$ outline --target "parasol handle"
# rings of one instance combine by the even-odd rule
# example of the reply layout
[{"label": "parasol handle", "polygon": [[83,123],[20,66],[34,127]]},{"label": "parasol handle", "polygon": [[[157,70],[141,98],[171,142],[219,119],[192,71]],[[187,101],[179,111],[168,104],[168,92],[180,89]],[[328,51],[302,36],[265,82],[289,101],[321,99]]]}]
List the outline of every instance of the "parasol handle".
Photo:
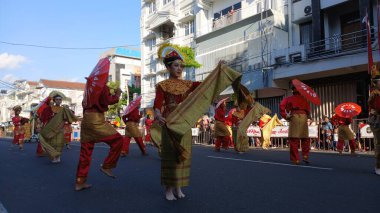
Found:
[{"label": "parasol handle", "polygon": [[285,108],[286,117],[289,118],[291,117],[291,111],[288,112]]}]

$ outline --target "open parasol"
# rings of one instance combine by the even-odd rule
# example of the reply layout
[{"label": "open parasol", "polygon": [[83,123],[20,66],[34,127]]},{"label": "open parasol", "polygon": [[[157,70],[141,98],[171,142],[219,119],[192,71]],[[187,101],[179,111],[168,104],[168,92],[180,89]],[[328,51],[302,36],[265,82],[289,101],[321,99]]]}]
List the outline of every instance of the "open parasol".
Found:
[{"label": "open parasol", "polygon": [[122,114],[127,115],[139,106],[141,102],[142,97],[141,95],[137,97],[132,101],[131,101],[124,111],[124,113]]},{"label": "open parasol", "polygon": [[321,102],[319,98],[314,90],[312,89],[307,85],[297,79],[293,79],[292,82],[292,83],[299,93],[303,96],[308,100],[313,103],[320,106]]},{"label": "open parasol", "polygon": [[49,96],[48,96],[35,107],[31,109],[33,110],[30,111],[33,111],[37,113],[37,115],[39,115],[40,116],[43,110],[48,106],[49,106],[50,102],[52,98]]},{"label": "open parasol", "polygon": [[360,114],[362,109],[361,108],[358,104],[351,102],[346,102],[348,103],[343,103],[338,105],[335,109],[335,112],[338,116],[346,118],[351,118],[356,116]]},{"label": "open parasol", "polygon": [[87,79],[84,95],[83,103],[83,107],[86,108],[90,107],[97,103],[99,99],[99,97],[102,91],[108,80],[109,70],[110,65],[110,61],[107,57],[99,60],[99,61]]},{"label": "open parasol", "polygon": [[215,107],[216,110],[223,102],[224,102],[230,98],[228,96],[227,98],[221,99],[217,104]]}]

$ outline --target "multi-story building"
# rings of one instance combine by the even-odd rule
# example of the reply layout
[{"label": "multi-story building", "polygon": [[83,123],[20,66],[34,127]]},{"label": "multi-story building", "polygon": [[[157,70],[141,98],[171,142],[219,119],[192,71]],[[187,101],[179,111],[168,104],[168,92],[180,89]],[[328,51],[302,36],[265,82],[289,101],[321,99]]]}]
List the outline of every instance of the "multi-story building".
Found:
[{"label": "multi-story building", "polygon": [[[312,106],[312,117],[316,119],[320,118],[324,115],[331,116],[334,112],[334,108],[339,104],[343,102],[355,102],[362,106],[363,110],[361,117],[366,117],[368,114],[368,109],[367,102],[368,98],[369,78],[367,66],[368,61],[367,52],[367,36],[366,25],[362,22],[366,15],[366,11],[368,11],[371,26],[377,26],[376,1],[366,0],[294,0],[288,2],[287,7],[291,14],[288,19],[289,31],[289,36],[288,47],[273,51],[273,57],[274,67],[272,75],[273,82],[286,90],[289,81],[294,78],[298,78],[313,87],[321,98],[322,106]],[[375,29],[371,30],[372,38],[372,46],[374,50],[378,48],[378,42],[376,37]],[[379,55],[377,51],[373,51],[374,61],[379,61]]]},{"label": "multi-story building", "polygon": [[[210,0],[142,0],[141,27],[142,49],[142,91],[144,99],[142,107],[146,108],[152,106],[154,97],[154,84],[166,78],[165,69],[157,60],[156,52],[159,45],[165,42],[170,42],[193,47],[196,52],[196,60],[202,64],[201,68],[194,70],[186,70],[186,78],[202,81],[221,59],[226,60],[230,66],[243,74],[243,84],[247,86],[254,95],[258,101],[271,108],[273,112],[278,112],[278,107],[282,98],[288,94],[290,81],[295,78],[300,79],[315,89],[322,101],[322,106],[312,106],[312,116],[316,119],[324,115],[332,116],[336,104],[349,101],[356,102],[363,107],[363,116],[368,111],[367,107],[368,89],[366,29],[362,21],[368,11],[371,26],[377,26],[376,1],[370,0]],[[373,50],[378,49],[377,37],[375,29],[371,31]],[[379,62],[379,54],[374,50],[374,60]],[[232,89],[228,89],[222,93],[227,95],[232,93]]]},{"label": "multi-story building", "polygon": [[85,87],[85,83],[50,80],[42,79],[38,82],[28,81],[22,80],[14,82],[14,89],[13,89],[7,93],[0,96],[0,121],[3,122],[10,121],[13,114],[12,106],[18,105],[22,106],[23,110],[21,115],[29,118],[29,113],[33,106],[37,105],[53,91],[58,91],[63,93],[67,98],[63,100],[62,104],[66,104],[74,111],[76,115],[81,116],[83,115],[82,101],[83,99],[83,92]]},{"label": "multi-story building", "polygon": [[120,81],[120,87],[123,92],[127,92],[128,86],[133,86],[137,88],[141,88],[141,51],[133,49],[128,49],[119,47],[117,48],[113,48],[103,53],[100,57],[110,56],[112,57],[109,74],[109,81]]},{"label": "multi-story building", "polygon": [[[195,27],[195,15],[201,10],[200,5],[197,5],[195,0],[142,0],[141,22],[141,44],[142,58],[141,62],[142,70],[142,93],[143,97],[142,104],[142,108],[148,109],[152,107],[154,98],[155,84],[167,78],[168,75],[164,66],[158,61],[157,50],[160,45],[166,42],[170,42],[176,44],[194,47]],[[188,79],[194,79],[195,70],[192,68],[187,68],[184,77]]]}]

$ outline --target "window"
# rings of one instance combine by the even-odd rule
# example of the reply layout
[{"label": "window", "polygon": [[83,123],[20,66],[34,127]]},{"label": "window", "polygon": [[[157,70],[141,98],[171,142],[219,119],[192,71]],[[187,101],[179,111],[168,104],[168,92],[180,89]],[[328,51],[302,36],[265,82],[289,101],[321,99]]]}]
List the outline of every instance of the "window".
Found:
[{"label": "window", "polygon": [[240,10],[241,8],[241,2],[239,2],[235,4],[226,8],[221,11],[217,13],[214,13],[214,20],[216,20],[220,18],[222,17],[220,16],[224,16],[229,14],[229,12],[234,11]]},{"label": "window", "polygon": [[156,83],[156,77],[154,76],[150,78],[150,87],[155,87]]},{"label": "window", "polygon": [[156,10],[156,3],[157,2],[153,1],[149,3],[149,14],[151,14],[155,12]]},{"label": "window", "polygon": [[163,5],[165,5],[175,0],[163,0]]},{"label": "window", "polygon": [[109,75],[108,77],[108,81],[112,81],[112,75]]},{"label": "window", "polygon": [[257,4],[256,3],[257,13],[261,13],[262,11],[261,6],[261,2],[259,2]]},{"label": "window", "polygon": [[147,46],[149,47],[149,51],[152,51],[153,49],[156,45],[156,38],[152,38],[152,39],[147,40]]},{"label": "window", "polygon": [[307,22],[309,23],[300,24],[300,44],[307,44],[311,42],[312,40],[312,24],[311,22]]},{"label": "window", "polygon": [[194,20],[193,20],[189,21],[189,22],[185,24],[185,34],[186,36],[194,33]]}]

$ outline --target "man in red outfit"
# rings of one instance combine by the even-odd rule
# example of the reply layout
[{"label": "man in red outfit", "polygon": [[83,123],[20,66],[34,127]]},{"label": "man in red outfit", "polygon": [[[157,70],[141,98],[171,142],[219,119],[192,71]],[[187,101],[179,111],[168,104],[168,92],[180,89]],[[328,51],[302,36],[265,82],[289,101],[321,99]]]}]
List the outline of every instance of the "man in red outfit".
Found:
[{"label": "man in red outfit", "polygon": [[288,97],[284,98],[280,104],[280,113],[282,117],[289,121],[289,132],[288,139],[290,147],[290,160],[295,164],[299,164],[299,160],[298,147],[301,139],[301,144],[303,160],[306,164],[310,164],[309,163],[310,140],[309,136],[307,120],[310,114],[310,107],[306,99],[298,92],[296,88],[292,84],[292,91],[293,95]]},{"label": "man in red outfit", "polygon": [[117,88],[114,95],[110,94],[110,90],[105,84],[98,99],[98,101],[90,106],[86,105],[84,100],[83,107],[84,111],[83,115],[83,119],[81,123],[81,135],[80,139],[81,143],[80,157],[77,169],[75,190],[78,191],[92,187],[91,185],[86,183],[92,157],[92,153],[96,142],[106,142],[110,147],[110,151],[100,169],[104,174],[112,178],[117,178],[112,174],[112,169],[116,167],[117,162],[119,158],[123,142],[123,138],[112,126],[112,125],[105,121],[104,112],[108,111],[108,105],[112,105],[118,103],[121,92],[120,88]]},{"label": "man in red outfit", "polygon": [[215,125],[215,139],[216,137],[215,144],[215,151],[219,152],[221,146],[225,149],[227,150],[230,143],[230,137],[231,135],[225,124],[226,119],[225,115],[226,111],[226,105],[225,101],[216,108],[214,117],[216,122]]},{"label": "man in red outfit", "polygon": [[337,115],[335,115],[331,118],[333,125],[338,126],[338,138],[337,149],[340,155],[342,153],[345,139],[349,141],[349,145],[351,150],[351,154],[354,155],[355,153],[356,146],[355,141],[355,135],[349,127],[349,126],[352,122],[352,119],[350,118],[344,118]]},{"label": "man in red outfit", "polygon": [[142,117],[139,111],[139,107],[137,107],[129,113],[121,117],[126,125],[124,142],[122,147],[121,156],[124,157],[129,153],[129,147],[132,136],[139,147],[143,155],[147,155],[146,150],[146,148],[143,142],[142,135],[138,127],[140,119]]},{"label": "man in red outfit", "polygon": [[225,123],[229,132],[230,132],[230,142],[229,147],[234,148],[234,143],[232,135],[233,131],[232,132],[233,120],[232,121],[233,114],[236,110],[235,106],[234,108],[233,108],[229,111],[225,121]]}]

